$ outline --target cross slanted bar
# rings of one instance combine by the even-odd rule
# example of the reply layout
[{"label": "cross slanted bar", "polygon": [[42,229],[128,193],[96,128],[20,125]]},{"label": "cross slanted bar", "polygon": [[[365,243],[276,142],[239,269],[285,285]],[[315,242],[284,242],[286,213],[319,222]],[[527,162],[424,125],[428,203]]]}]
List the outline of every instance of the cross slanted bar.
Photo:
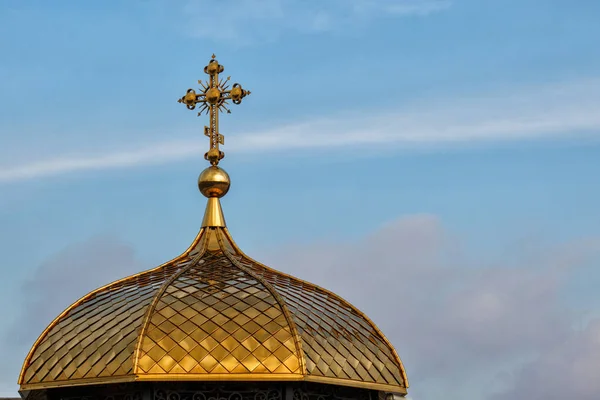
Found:
[{"label": "cross slanted bar", "polygon": [[223,111],[231,112],[227,107],[229,99],[235,104],[240,104],[243,98],[252,92],[243,89],[239,83],[229,84],[230,77],[223,79],[219,79],[219,74],[224,71],[224,66],[220,65],[213,54],[212,58],[204,69],[204,72],[209,75],[209,79],[205,82],[198,80],[202,88],[200,93],[196,93],[195,89],[188,89],[187,93],[177,101],[184,104],[188,109],[193,110],[200,104],[199,116],[205,113],[209,113],[209,126],[205,126],[204,133],[210,140],[210,145],[209,150],[205,155],[205,159],[209,161],[212,165],[218,165],[219,161],[224,157],[224,153],[219,149],[219,145],[224,145],[224,136],[219,133],[219,113]]}]

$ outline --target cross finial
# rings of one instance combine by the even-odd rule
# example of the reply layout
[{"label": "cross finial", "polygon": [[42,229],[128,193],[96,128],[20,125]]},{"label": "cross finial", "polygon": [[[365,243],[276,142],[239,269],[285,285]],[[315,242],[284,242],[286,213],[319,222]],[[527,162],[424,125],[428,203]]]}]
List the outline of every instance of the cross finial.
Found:
[{"label": "cross finial", "polygon": [[205,113],[209,114],[209,126],[205,126],[204,130],[204,134],[210,138],[210,145],[209,150],[205,155],[205,159],[209,161],[215,167],[224,156],[224,154],[219,148],[219,144],[224,145],[224,136],[219,133],[219,125],[218,121],[219,113],[223,111],[231,112],[227,107],[229,99],[235,104],[240,104],[243,98],[252,92],[244,90],[240,84],[235,83],[230,87],[229,81],[230,77],[223,79],[219,79],[219,74],[224,71],[224,67],[217,62],[215,54],[213,54],[207,66],[204,67],[204,72],[209,75],[209,79],[205,82],[198,80],[202,88],[200,93],[196,93],[193,89],[188,89],[187,94],[177,101],[186,105],[188,109],[193,110],[200,104],[199,116]]}]

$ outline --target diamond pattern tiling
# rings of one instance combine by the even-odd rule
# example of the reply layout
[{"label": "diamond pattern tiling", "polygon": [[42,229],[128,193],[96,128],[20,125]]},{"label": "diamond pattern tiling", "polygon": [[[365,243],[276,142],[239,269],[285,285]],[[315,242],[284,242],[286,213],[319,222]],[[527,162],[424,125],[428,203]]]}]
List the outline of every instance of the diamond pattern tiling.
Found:
[{"label": "diamond pattern tiling", "polygon": [[393,351],[381,334],[367,318],[338,296],[310,284],[267,268],[239,254],[225,231],[216,231],[227,240],[220,240],[221,250],[205,252],[200,259],[198,249],[162,267],[116,282],[89,295],[63,314],[34,347],[21,378],[21,384],[40,384],[81,379],[91,380],[114,377],[164,376],[166,380],[181,374],[211,375],[222,374],[244,374],[251,380],[253,374],[306,374],[316,377],[333,378],[404,387],[403,372]]},{"label": "diamond pattern tiling", "polygon": [[291,374],[301,373],[297,350],[293,344],[294,338],[280,305],[263,283],[256,280],[247,272],[234,266],[226,256],[207,256],[204,262],[185,271],[165,289],[150,318],[139,354],[138,373],[169,374],[193,371],[196,367],[200,367],[201,373],[216,374],[286,373]]},{"label": "diamond pattern tiling", "polygon": [[303,349],[306,359],[307,374],[327,377],[351,379],[369,382],[403,386],[404,382],[400,368],[391,349],[368,320],[341,298],[302,281],[276,273],[247,258],[242,258],[241,264],[252,270],[274,287],[284,299],[301,337]]}]

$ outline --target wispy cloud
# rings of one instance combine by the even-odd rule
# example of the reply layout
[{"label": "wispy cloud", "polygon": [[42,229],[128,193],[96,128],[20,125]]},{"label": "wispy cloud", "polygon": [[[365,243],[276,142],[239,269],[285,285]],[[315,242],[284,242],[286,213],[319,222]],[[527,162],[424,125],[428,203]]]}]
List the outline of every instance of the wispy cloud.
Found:
[{"label": "wispy cloud", "polygon": [[324,1],[290,0],[241,0],[234,2],[223,2],[218,9],[212,9],[210,13],[206,12],[206,2],[194,0],[184,3],[182,16],[187,20],[186,31],[194,36],[222,41],[248,42],[256,39],[267,40],[275,38],[281,33],[287,31],[310,33],[347,29],[385,17],[425,16],[448,9],[452,4],[450,0],[328,0]]},{"label": "wispy cloud", "polygon": [[[335,148],[359,148],[365,145],[385,145],[386,149],[410,149],[508,141],[553,139],[584,134],[588,137],[600,137],[600,80],[587,80],[578,82],[529,88],[503,93],[491,93],[475,97],[431,100],[376,114],[370,113],[351,113],[269,128],[258,132],[230,135],[226,148],[228,152],[250,152],[260,150],[295,151]],[[80,171],[132,167],[180,161],[204,153],[204,141],[200,139],[193,141],[168,141],[144,147],[124,149],[103,154],[89,154],[73,155],[12,165],[0,165],[0,182],[13,182]]]},{"label": "wispy cloud", "polygon": [[171,162],[193,156],[197,156],[202,150],[200,143],[178,142],[163,142],[156,145],[128,150],[124,150],[103,154],[73,155],[31,162],[31,163],[13,166],[0,166],[0,182],[19,181],[63,174],[76,171],[95,170],[122,168]]},{"label": "wispy cloud", "polygon": [[448,0],[430,1],[410,0],[405,1],[396,1],[386,7],[385,10],[391,13],[399,15],[417,15],[424,16],[451,8],[452,2]]}]

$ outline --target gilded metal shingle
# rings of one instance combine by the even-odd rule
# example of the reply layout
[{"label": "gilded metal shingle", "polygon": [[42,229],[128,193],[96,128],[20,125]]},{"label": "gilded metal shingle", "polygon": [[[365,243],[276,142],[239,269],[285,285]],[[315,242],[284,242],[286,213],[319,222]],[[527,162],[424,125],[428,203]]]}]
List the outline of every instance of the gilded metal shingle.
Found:
[{"label": "gilded metal shingle", "polygon": [[168,375],[173,374],[300,374],[300,356],[288,323],[279,304],[262,283],[246,272],[234,266],[226,256],[208,256],[204,262],[185,271],[169,284],[154,309],[142,341],[137,373]]}]

